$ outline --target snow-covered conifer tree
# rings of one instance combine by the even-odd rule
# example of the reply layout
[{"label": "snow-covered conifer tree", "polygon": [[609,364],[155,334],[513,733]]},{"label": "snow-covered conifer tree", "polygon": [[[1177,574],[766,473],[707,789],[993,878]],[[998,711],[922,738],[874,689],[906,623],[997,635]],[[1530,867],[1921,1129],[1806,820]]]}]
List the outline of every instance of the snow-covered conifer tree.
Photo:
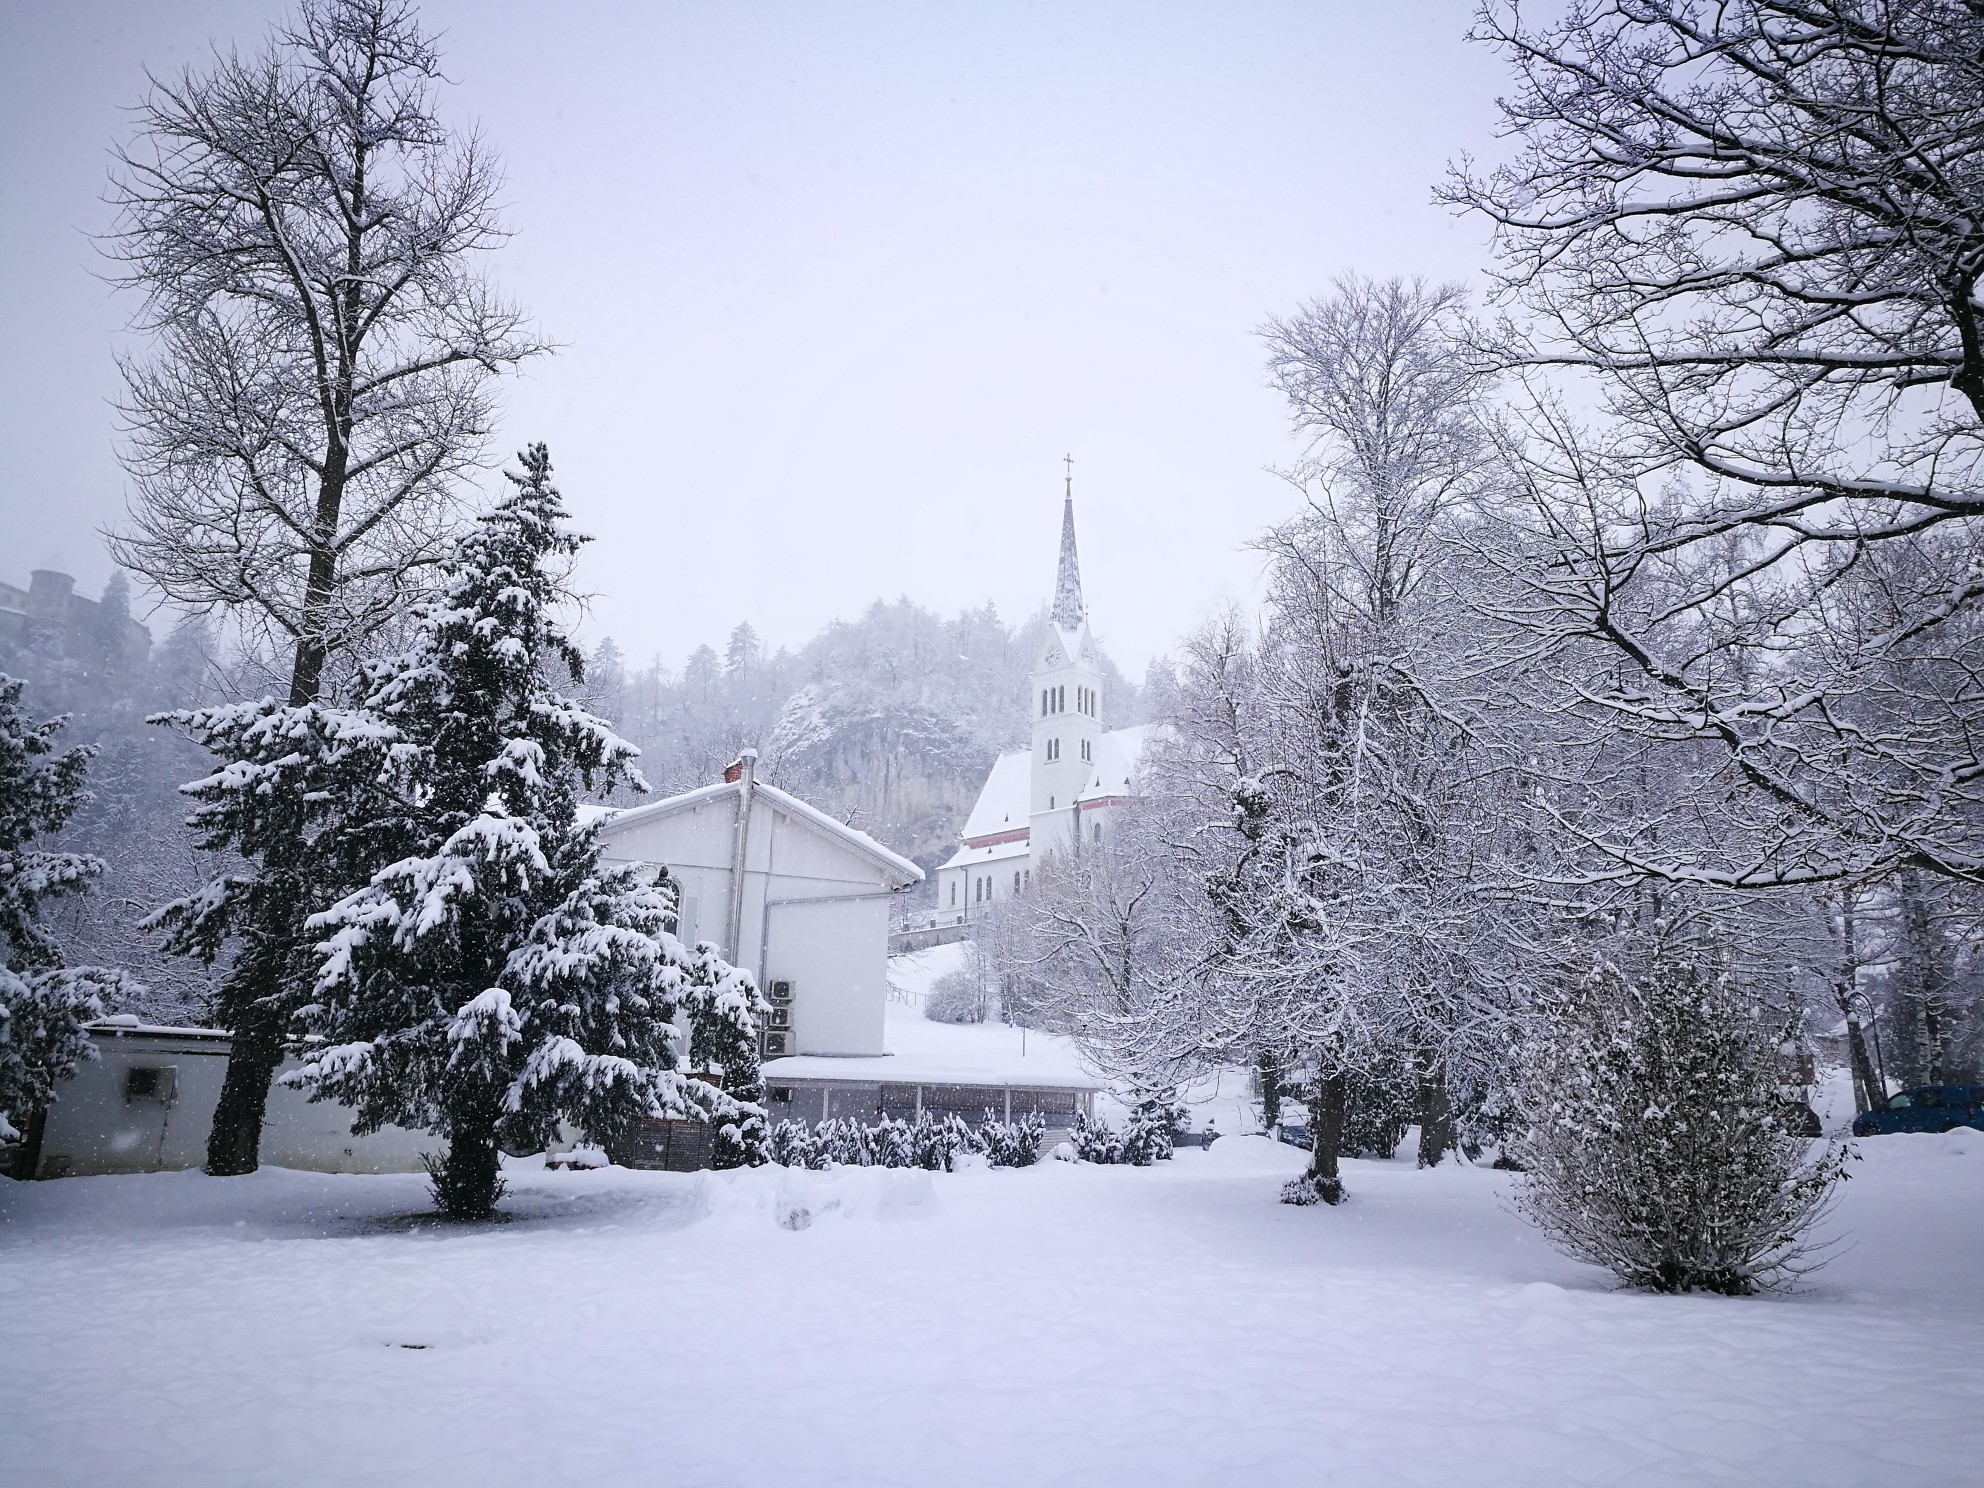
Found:
[{"label": "snow-covered conifer tree", "polygon": [[[759,1005],[747,978],[683,948],[670,931],[674,897],[630,868],[603,869],[594,832],[576,821],[579,790],[637,778],[631,744],[547,684],[560,668],[582,677],[583,660],[553,613],[561,596],[559,568],[585,540],[568,530],[544,445],[525,451],[514,491],[459,542],[437,597],[417,608],[412,651],[375,669],[366,709],[397,733],[387,773],[407,812],[407,844],[361,888],[314,918],[324,939],[315,1000],[301,1016],[317,1042],[296,1082],[354,1107],[359,1131],[391,1122],[438,1131],[449,1148],[432,1166],[437,1204],[451,1217],[486,1217],[500,1195],[499,1144],[535,1148],[566,1118],[599,1141],[639,1117],[698,1113],[744,1130],[761,1109],[680,1072],[673,1018],[699,984],[713,1014],[699,1025],[711,1059],[737,1064],[736,1046]],[[756,1079],[741,1063],[725,1079]]]},{"label": "snow-covered conifer tree", "polygon": [[60,829],[84,799],[84,778],[92,751],[84,745],[55,755],[53,742],[65,719],[33,723],[21,705],[22,681],[0,675],[0,957],[0,1120],[0,1142],[20,1135],[14,1123],[48,1101],[53,1084],[93,1054],[84,1025],[104,1012],[104,1000],[123,989],[118,973],[90,968],[64,970],[53,940],[38,920],[43,900],[84,889],[104,868],[100,860],[79,854],[29,850],[32,839]]},{"label": "snow-covered conifer tree", "polygon": [[692,1070],[700,1077],[711,1078],[726,1100],[711,1105],[714,1132],[711,1166],[718,1169],[761,1165],[768,1160],[758,1033],[770,1008],[749,972],[726,963],[716,945],[700,941],[688,961],[688,989],[682,1003],[690,1029],[689,1057]]}]

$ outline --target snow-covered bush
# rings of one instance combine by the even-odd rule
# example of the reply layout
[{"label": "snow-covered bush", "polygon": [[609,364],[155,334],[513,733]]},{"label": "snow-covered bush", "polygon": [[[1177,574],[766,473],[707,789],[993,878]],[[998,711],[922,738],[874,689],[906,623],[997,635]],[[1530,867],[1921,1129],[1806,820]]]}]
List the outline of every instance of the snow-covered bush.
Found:
[{"label": "snow-covered bush", "polygon": [[993,1167],[1024,1167],[1037,1161],[1045,1127],[1039,1113],[1027,1113],[1010,1123],[990,1119],[976,1129],[955,1112],[939,1117],[925,1111],[909,1122],[883,1116],[871,1127],[853,1118],[832,1118],[811,1126],[795,1121],[782,1122],[770,1134],[767,1144],[771,1162],[793,1167],[872,1166],[950,1171],[959,1153],[983,1155]]},{"label": "snow-covered bush", "polygon": [[1652,937],[1620,937],[1580,980],[1544,998],[1539,1025],[1528,1046],[1524,1104],[1528,1127],[1510,1146],[1523,1171],[1516,1206],[1567,1254],[1610,1270],[1628,1284],[1660,1292],[1708,1291],[1740,1295],[1793,1277],[1817,1262],[1807,1237],[1841,1175],[1847,1152],[1788,1134],[1781,1110],[1777,1050],[1786,1026],[1701,949],[1659,929]]},{"label": "snow-covered bush", "polygon": [[1342,1156],[1356,1158],[1391,1158],[1415,1118],[1416,1092],[1408,1071],[1398,1059],[1377,1060],[1367,1071],[1349,1073],[1345,1078],[1344,1119],[1340,1150]]},{"label": "snow-covered bush", "polygon": [[914,1167],[912,1142],[908,1123],[885,1116],[869,1132],[869,1148],[873,1165],[894,1168]]},{"label": "snow-covered bush", "polygon": [[1184,1110],[1168,1097],[1154,1097],[1140,1102],[1133,1108],[1121,1135],[1118,1161],[1138,1166],[1147,1166],[1156,1161],[1172,1159],[1173,1153],[1173,1134],[1184,1117]]},{"label": "snow-covered bush", "polygon": [[1030,1166],[1038,1161],[1045,1130],[1044,1118],[1037,1112],[1026,1112],[1012,1122],[988,1121],[978,1130],[983,1150],[994,1167],[1015,1168]]},{"label": "snow-covered bush", "polygon": [[811,1166],[816,1147],[811,1127],[806,1123],[789,1120],[778,1123],[768,1135],[767,1151],[770,1162],[787,1168],[806,1168]]},{"label": "snow-covered bush", "polygon": [[1123,1139],[1106,1122],[1083,1111],[1078,1113],[1071,1137],[1078,1160],[1094,1163],[1113,1164],[1123,1160]]},{"label": "snow-covered bush", "polygon": [[969,963],[942,974],[933,982],[924,1002],[924,1015],[931,1020],[955,1024],[982,1024],[989,1015],[991,999],[983,979],[975,965]]}]

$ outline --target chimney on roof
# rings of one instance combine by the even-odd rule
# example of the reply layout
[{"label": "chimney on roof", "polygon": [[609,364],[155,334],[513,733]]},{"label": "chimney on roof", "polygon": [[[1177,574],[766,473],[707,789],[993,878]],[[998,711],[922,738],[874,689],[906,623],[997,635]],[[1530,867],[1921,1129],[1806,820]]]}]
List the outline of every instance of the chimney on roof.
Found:
[{"label": "chimney on roof", "polygon": [[730,783],[754,780],[758,752],[754,749],[747,749],[742,751],[736,760],[726,767],[723,773],[723,782]]}]

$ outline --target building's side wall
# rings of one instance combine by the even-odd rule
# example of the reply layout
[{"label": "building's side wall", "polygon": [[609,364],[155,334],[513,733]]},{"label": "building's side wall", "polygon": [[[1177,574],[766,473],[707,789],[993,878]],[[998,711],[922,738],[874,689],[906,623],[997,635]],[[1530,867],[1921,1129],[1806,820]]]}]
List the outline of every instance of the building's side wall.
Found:
[{"label": "building's side wall", "polygon": [[753,802],[737,945],[727,944],[736,797],[726,796],[699,807],[602,831],[605,855],[611,861],[645,861],[664,865],[681,886],[683,935],[723,944],[727,957],[757,974],[763,987],[776,977],[794,982],[792,1052],[873,1055],[883,1052],[882,1030],[887,991],[888,915],[892,886],[881,867],[760,793]]},{"label": "building's side wall", "polygon": [[[225,1038],[194,1038],[169,1034],[104,1034],[93,1039],[100,1057],[57,1086],[43,1129],[37,1175],[47,1177],[181,1170],[203,1166],[209,1129],[224,1075],[229,1045]],[[262,1139],[261,1160],[271,1165],[327,1172],[412,1172],[421,1170],[420,1153],[440,1149],[440,1138],[395,1127],[359,1138],[350,1133],[350,1111],[332,1102],[311,1104],[302,1093],[278,1083],[271,1091]],[[170,1070],[170,1099],[125,1098],[133,1068]]]},{"label": "building's side wall", "polygon": [[843,899],[801,895],[770,905],[764,970],[766,987],[776,978],[793,982],[792,1016],[797,1053],[869,1056],[883,1054],[887,979],[888,896]]}]

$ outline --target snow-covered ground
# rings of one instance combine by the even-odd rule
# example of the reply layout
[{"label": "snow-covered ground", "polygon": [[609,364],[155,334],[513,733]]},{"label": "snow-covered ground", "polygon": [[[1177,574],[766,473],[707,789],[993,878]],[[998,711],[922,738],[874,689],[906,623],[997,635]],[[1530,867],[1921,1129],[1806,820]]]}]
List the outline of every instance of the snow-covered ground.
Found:
[{"label": "snow-covered ground", "polygon": [[1868,1140],[1833,1223],[1852,1242],[1802,1295],[1741,1300],[1630,1295],[1557,1256],[1503,1206],[1505,1175],[1482,1169],[1351,1162],[1352,1203],[1339,1210],[1281,1207],[1275,1190],[1301,1154],[1240,1136],[1144,1171],[1047,1163],[1026,1171],[665,1174],[513,1168],[508,1225],[449,1229],[426,1220],[423,1179],[268,1171],[228,1181],[184,1173],[0,1185],[0,1481],[25,1485],[609,1485],[1420,1484],[1951,1484],[1984,1481],[1984,1133]]}]

